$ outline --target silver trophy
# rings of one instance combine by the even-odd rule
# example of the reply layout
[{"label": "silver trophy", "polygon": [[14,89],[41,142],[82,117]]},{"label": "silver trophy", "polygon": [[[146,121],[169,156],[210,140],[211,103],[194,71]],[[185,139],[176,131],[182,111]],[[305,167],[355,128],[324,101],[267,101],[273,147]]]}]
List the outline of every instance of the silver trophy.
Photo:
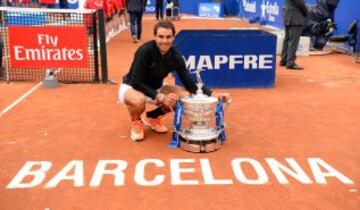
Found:
[{"label": "silver trophy", "polygon": [[[218,117],[217,112],[218,106],[220,102],[217,98],[210,96],[205,95],[202,90],[203,83],[200,77],[200,70],[195,71],[197,80],[197,90],[196,94],[189,96],[184,97],[179,100],[183,108],[182,114],[184,118],[188,120],[188,127],[181,127],[177,132],[179,136],[179,141],[178,146],[182,149],[186,151],[193,152],[210,152],[215,151],[221,148],[224,138],[222,141],[219,136],[224,130],[224,126],[219,126],[212,122]],[[186,123],[182,123],[183,125]]]}]

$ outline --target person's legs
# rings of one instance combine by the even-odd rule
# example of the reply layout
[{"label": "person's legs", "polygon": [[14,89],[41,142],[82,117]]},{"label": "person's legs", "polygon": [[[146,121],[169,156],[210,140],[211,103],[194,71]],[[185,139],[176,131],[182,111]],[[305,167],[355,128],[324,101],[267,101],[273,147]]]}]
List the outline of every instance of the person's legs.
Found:
[{"label": "person's legs", "polygon": [[[158,133],[165,133],[169,130],[161,123],[160,118],[167,113],[174,109],[174,107],[172,107],[158,106],[158,107],[152,110],[147,112],[146,114],[147,115],[142,117],[142,122],[149,127],[154,131]],[[166,94],[173,93],[179,96],[179,98],[186,96],[189,96],[189,92],[187,91],[183,88],[178,86],[170,85],[164,85],[160,90],[159,89],[160,93]]]},{"label": "person's legs", "polygon": [[285,36],[283,42],[281,57],[280,65],[282,66],[286,66],[287,59],[287,55],[289,39],[289,26],[285,26]]},{"label": "person's legs", "polygon": [[287,61],[286,65],[289,67],[295,65],[296,56],[296,52],[298,47],[301,35],[301,32],[302,26],[291,26],[289,29],[289,37]]},{"label": "person's legs", "polygon": [[136,22],[136,14],[134,12],[130,12],[129,10],[130,22],[130,27],[131,35],[134,40],[134,42],[137,42],[136,34],[136,30],[135,26]]},{"label": "person's legs", "polygon": [[140,11],[137,15],[137,20],[136,18],[137,26],[137,39],[139,40],[141,39],[142,29],[142,19],[143,13],[141,12]]},{"label": "person's legs", "polygon": [[143,113],[145,109],[146,97],[144,94],[134,89],[130,86],[125,84],[121,84],[119,91],[119,98],[121,102],[126,104],[132,121],[131,126],[130,138],[135,141],[141,140],[144,139],[144,130],[143,125],[140,119],[141,114]]},{"label": "person's legs", "polygon": [[159,20],[160,14],[160,6],[157,2],[156,4],[155,10],[156,12],[156,19]]},{"label": "person's legs", "polygon": [[[189,92],[187,91],[183,88],[178,86],[170,85],[165,85],[158,91],[161,93],[166,94],[173,93],[179,96],[179,98],[186,96],[189,96]],[[148,111],[146,115],[147,117],[156,118],[160,116],[164,115],[169,112],[171,112],[174,108],[175,107],[170,107],[160,106],[149,112]]]},{"label": "person's legs", "polygon": [[160,18],[163,19],[163,2],[161,2],[159,6],[159,8]]},{"label": "person's legs", "polygon": [[166,94],[170,93],[174,93],[180,97],[178,98],[186,97],[184,96],[188,96],[191,94],[184,88],[179,86],[173,85],[164,85],[160,90],[161,93]]},{"label": "person's legs", "polygon": [[141,113],[142,114],[145,110],[145,108],[146,98],[144,94],[132,88],[129,88],[125,93],[124,98],[124,102],[127,106],[130,116],[132,121],[136,120],[140,120]]}]

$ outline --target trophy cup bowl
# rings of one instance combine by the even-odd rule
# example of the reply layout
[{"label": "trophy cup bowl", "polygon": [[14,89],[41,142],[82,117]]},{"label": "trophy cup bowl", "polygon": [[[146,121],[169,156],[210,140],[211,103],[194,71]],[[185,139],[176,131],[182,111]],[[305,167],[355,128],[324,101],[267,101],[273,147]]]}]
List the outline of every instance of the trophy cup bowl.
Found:
[{"label": "trophy cup bowl", "polygon": [[215,114],[218,103],[218,99],[214,97],[208,96],[201,94],[197,94],[192,96],[183,97],[180,101],[182,104],[184,109],[183,116],[192,123],[189,127],[181,129],[179,134],[180,138],[180,148],[186,151],[195,152],[211,152],[216,150],[221,147],[221,143],[218,139],[220,132],[221,131],[210,126],[208,122],[211,120],[215,119]]},{"label": "trophy cup bowl", "polygon": [[[173,138],[169,146],[172,148],[179,147],[184,150],[190,152],[202,153],[215,151],[219,149],[225,140],[225,128],[223,120],[223,103],[219,101],[219,99],[215,97],[205,95],[202,90],[203,86],[200,76],[200,69],[195,71],[198,83],[196,83],[197,88],[197,92],[189,96],[182,97],[176,107],[174,122],[174,127]],[[190,121],[190,126],[186,127],[182,127],[182,116],[186,119]],[[216,122],[215,126],[208,123],[213,120]],[[229,101],[225,102],[229,104]]]},{"label": "trophy cup bowl", "polygon": [[192,121],[195,122],[204,121],[208,121],[214,117],[215,115],[216,108],[218,101],[216,98],[212,97],[184,97],[180,100],[183,105],[184,109],[184,115],[187,119]]}]

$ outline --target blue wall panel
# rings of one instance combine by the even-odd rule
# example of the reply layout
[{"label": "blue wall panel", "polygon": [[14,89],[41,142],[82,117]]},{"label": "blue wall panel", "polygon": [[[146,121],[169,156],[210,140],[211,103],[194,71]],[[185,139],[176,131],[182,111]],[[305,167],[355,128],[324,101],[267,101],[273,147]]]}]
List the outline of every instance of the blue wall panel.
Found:
[{"label": "blue wall panel", "polygon": [[[177,35],[174,41],[174,44],[184,57],[188,70],[192,73],[198,69],[204,70],[201,74],[202,80],[208,87],[235,88],[241,87],[245,88],[266,87],[274,87],[275,82],[276,52],[276,36],[266,32],[258,30],[182,30]],[[176,84],[181,84],[179,78],[176,77]]]},{"label": "blue wall panel", "polygon": [[[257,20],[260,24],[272,26],[278,28],[283,28],[283,10],[284,0],[224,0],[224,5],[225,15],[239,16],[251,20]],[[337,34],[341,34],[346,33],[348,27],[351,22],[355,19],[360,20],[360,0],[341,0],[335,13],[335,20],[338,29],[334,32]],[[199,3],[209,3],[214,1],[212,0],[179,0],[180,8],[181,13],[187,14],[198,15],[198,7]],[[155,0],[148,0],[147,13],[153,13],[155,5]],[[306,4],[315,4],[318,0],[306,0]],[[164,7],[166,3],[166,0],[164,0]]]}]

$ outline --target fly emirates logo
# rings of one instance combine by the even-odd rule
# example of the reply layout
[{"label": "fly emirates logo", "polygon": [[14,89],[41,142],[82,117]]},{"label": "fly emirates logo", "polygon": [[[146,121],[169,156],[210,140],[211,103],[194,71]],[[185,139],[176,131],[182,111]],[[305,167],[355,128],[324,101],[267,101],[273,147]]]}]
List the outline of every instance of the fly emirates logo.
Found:
[{"label": "fly emirates logo", "polygon": [[73,61],[78,61],[84,59],[84,54],[83,49],[78,49],[62,47],[59,47],[59,36],[53,36],[46,34],[38,34],[37,38],[38,48],[27,48],[23,46],[19,45],[13,46],[14,52],[14,59],[21,61],[68,61],[66,60]]},{"label": "fly emirates logo", "polygon": [[9,28],[9,41],[11,66],[15,68],[84,68],[88,67],[87,57],[87,36],[85,27],[75,26],[69,26],[57,27],[51,26],[37,27],[13,26]]}]

